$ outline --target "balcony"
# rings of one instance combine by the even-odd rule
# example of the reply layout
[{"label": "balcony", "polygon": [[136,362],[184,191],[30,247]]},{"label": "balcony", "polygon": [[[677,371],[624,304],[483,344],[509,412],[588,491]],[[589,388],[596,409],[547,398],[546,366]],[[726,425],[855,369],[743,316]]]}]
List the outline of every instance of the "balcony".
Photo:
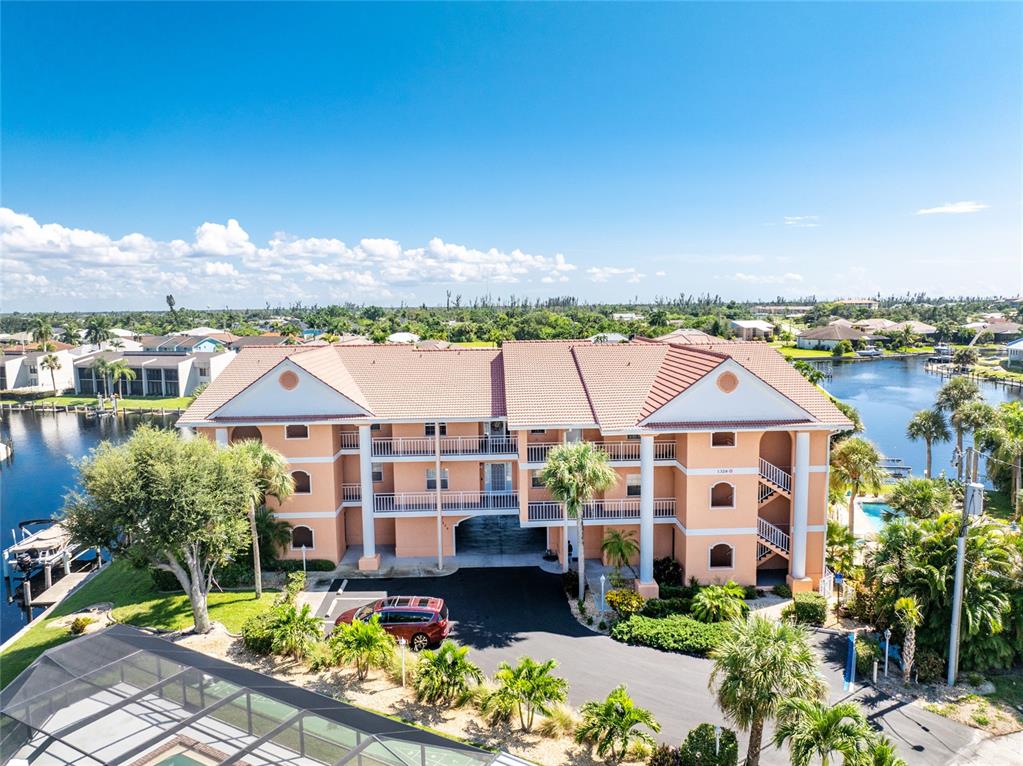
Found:
[{"label": "balcony", "polygon": [[[640,462],[640,440],[634,440],[609,442],[590,442],[595,448],[604,452],[611,463]],[[541,463],[546,462],[549,451],[561,443],[542,443],[527,445],[527,462],[532,463]],[[675,460],[675,442],[661,441],[654,441],[654,457],[655,461]]]},{"label": "balcony", "polygon": [[[624,498],[622,499],[595,499],[583,505],[583,523],[589,523],[640,520],[640,500],[636,498]],[[563,504],[553,501],[541,501],[528,503],[528,521],[533,522],[553,522],[565,520]],[[670,520],[675,518],[676,498],[654,498],[654,520]]]},{"label": "balcony", "polygon": [[[442,509],[445,514],[491,512],[502,514],[517,514],[519,505],[517,492],[461,491],[443,491],[440,493]],[[374,511],[376,515],[428,515],[437,513],[437,494],[434,490],[424,492],[374,493]]]},{"label": "balcony", "polygon": [[359,450],[359,436],[358,431],[340,431],[341,441],[341,450]]},{"label": "balcony", "polygon": [[[517,455],[518,449],[517,436],[502,436],[481,435],[477,436],[442,436],[439,440],[440,453],[444,457],[478,457],[501,456],[513,457]],[[436,456],[437,440],[434,436],[412,437],[375,438],[372,441],[372,457],[377,458],[428,458]]]},{"label": "balcony", "polygon": [[342,499],[344,503],[357,502],[361,500],[361,484],[357,483],[346,483],[342,485]]}]

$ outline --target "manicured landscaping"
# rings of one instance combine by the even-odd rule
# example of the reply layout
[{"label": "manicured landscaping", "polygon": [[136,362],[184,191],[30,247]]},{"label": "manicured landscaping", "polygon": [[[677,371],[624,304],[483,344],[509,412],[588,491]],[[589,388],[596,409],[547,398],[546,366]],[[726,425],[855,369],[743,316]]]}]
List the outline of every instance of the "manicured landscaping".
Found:
[{"label": "manicured landscaping", "polygon": [[[71,595],[45,619],[34,625],[14,644],[3,652],[0,664],[0,687],[5,686],[44,651],[73,638],[68,628],[51,625],[61,618],[97,603],[113,603],[113,619],[120,622],[163,630],[182,630],[192,625],[192,612],[188,599],[183,593],[169,594],[159,592],[149,572],[133,568],[123,562],[114,562]],[[217,592],[209,594],[209,610],[211,619],[222,623],[229,631],[238,632],[246,620],[272,603],[275,593],[265,593],[260,601],[256,601],[252,592]]]},{"label": "manicured landscaping", "polygon": [[[138,398],[118,398],[118,407],[128,409],[186,409],[194,399],[194,397],[140,397]],[[19,401],[8,399],[0,401],[3,404],[26,404],[68,406],[95,406],[98,398],[94,396],[62,395],[30,400]],[[109,404],[105,405],[109,408]]]}]

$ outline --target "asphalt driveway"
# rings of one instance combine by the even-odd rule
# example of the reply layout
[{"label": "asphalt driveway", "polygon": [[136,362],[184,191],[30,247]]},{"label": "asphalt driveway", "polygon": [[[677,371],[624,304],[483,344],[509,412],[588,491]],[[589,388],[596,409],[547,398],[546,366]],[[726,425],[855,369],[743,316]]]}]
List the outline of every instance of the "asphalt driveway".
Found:
[{"label": "asphalt driveway", "polygon": [[[676,744],[688,730],[704,721],[726,725],[708,689],[711,662],[699,658],[624,645],[588,630],[573,618],[561,590],[560,577],[534,568],[463,569],[445,577],[372,579],[348,579],[335,600],[328,597],[322,610],[332,615],[384,595],[429,595],[444,598],[454,623],[453,638],[473,648],[472,658],[490,675],[502,661],[513,662],[524,654],[540,660],[554,657],[560,663],[559,671],[570,683],[570,702],[576,706],[588,700],[602,698],[616,685],[624,682],[637,703],[650,709],[662,725],[661,739]],[[911,764],[942,766],[953,760],[954,754],[978,739],[974,730],[888,697],[865,686],[850,697],[865,707],[873,724],[899,745],[902,756]],[[845,640],[819,634],[814,638],[821,651],[824,674],[831,686],[833,703],[850,696],[842,690],[842,668],[845,656]],[[763,762],[780,766],[789,762],[785,753],[767,748]]]}]

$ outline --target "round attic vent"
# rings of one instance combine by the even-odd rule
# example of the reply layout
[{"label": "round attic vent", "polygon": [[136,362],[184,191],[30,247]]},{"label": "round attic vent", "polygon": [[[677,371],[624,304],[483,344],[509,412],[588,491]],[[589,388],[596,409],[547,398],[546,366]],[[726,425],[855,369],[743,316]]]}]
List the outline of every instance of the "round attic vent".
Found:
[{"label": "round attic vent", "polygon": [[733,373],[728,371],[719,375],[716,380],[717,387],[726,394],[732,393],[737,387],[739,383],[737,376]]},{"label": "round attic vent", "polygon": [[299,378],[295,372],[289,370],[282,373],[279,377],[279,383],[285,390],[293,390],[299,384]]}]

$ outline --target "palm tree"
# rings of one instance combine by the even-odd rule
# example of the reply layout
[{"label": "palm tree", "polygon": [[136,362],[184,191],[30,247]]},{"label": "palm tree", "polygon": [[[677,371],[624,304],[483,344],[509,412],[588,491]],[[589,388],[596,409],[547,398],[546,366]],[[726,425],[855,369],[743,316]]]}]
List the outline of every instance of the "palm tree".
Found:
[{"label": "palm tree", "polygon": [[57,389],[55,381],[55,371],[61,369],[62,365],[59,358],[53,354],[48,354],[40,360],[40,367],[49,371],[51,376],[51,382],[55,396],[57,393]]},{"label": "palm tree", "polygon": [[896,600],[894,606],[896,615],[905,632],[904,643],[902,649],[902,674],[904,683],[909,683],[912,666],[914,661],[916,640],[916,628],[921,624],[923,617],[916,598],[912,596],[906,596]]},{"label": "palm tree", "polygon": [[601,548],[609,563],[614,567],[616,577],[620,577],[621,568],[629,564],[633,557],[639,553],[639,545],[635,538],[635,533],[630,530],[624,532],[615,529],[611,529],[606,532],[601,544]]},{"label": "palm tree", "polygon": [[979,400],[966,403],[953,414],[953,423],[962,427],[965,433],[970,433],[975,445],[977,440],[977,432],[994,424],[997,420],[997,412],[995,408],[983,400]]},{"label": "palm tree", "polygon": [[371,667],[384,668],[388,667],[394,657],[396,644],[395,639],[387,633],[381,624],[379,615],[375,614],[367,621],[354,620],[351,624],[340,624],[331,637],[330,643],[336,657],[342,662],[355,665],[358,679],[365,680]]},{"label": "palm tree", "polygon": [[765,725],[775,716],[782,700],[793,697],[815,700],[823,699],[827,686],[817,672],[818,661],[804,628],[785,622],[776,622],[761,616],[754,616],[745,621],[736,620],[728,623],[721,641],[710,653],[714,663],[709,685],[715,691],[718,704],[728,720],[750,733],[746,764],[759,766]]},{"label": "palm tree", "polygon": [[952,438],[944,414],[938,409],[927,409],[916,412],[908,423],[906,431],[907,438],[913,441],[924,440],[926,447],[926,459],[924,475],[929,478],[932,474],[932,447],[934,442],[945,442]]},{"label": "palm tree", "polygon": [[851,702],[841,702],[832,706],[828,704],[799,698],[782,700],[778,712],[779,723],[773,740],[776,747],[789,746],[792,766],[809,766],[818,758],[821,766],[829,766],[833,754],[841,755],[845,764],[857,763],[870,748],[872,737],[872,731],[859,705]]},{"label": "palm tree", "polygon": [[103,391],[106,395],[110,393],[110,389],[108,385],[111,363],[102,357],[97,357],[91,366],[97,378],[103,382]]},{"label": "palm tree", "polygon": [[253,548],[253,561],[255,588],[255,596],[258,601],[262,593],[260,544],[256,518],[256,507],[265,504],[266,498],[272,497],[282,503],[294,493],[294,482],[287,459],[278,452],[256,440],[246,439],[233,444],[231,448],[244,454],[251,468],[254,481],[253,494],[249,500],[248,515]]},{"label": "palm tree", "polygon": [[514,668],[506,662],[501,663],[494,677],[500,686],[499,693],[516,707],[521,727],[526,731],[531,731],[536,713],[546,716],[550,715],[553,703],[563,702],[567,697],[568,684],[565,679],[554,675],[552,671],[557,667],[557,662],[552,659],[540,664],[529,657],[522,657]]},{"label": "palm tree", "polygon": [[660,732],[660,726],[650,711],[636,706],[623,684],[613,689],[604,701],[591,701],[583,704],[580,711],[583,719],[575,735],[576,742],[595,742],[598,756],[609,759],[611,763],[619,763],[625,756],[631,743],[637,741],[652,745],[654,741],[651,735],[639,727],[644,727],[654,732]]},{"label": "palm tree", "polygon": [[993,446],[999,459],[1011,464],[1011,497],[1014,506],[1018,506],[1020,490],[1023,489],[1023,430],[1023,402],[1008,402],[1000,405],[994,423],[977,431],[976,438],[980,441]]},{"label": "palm tree", "polygon": [[292,525],[286,521],[277,518],[271,510],[262,505],[256,509],[255,517],[256,537],[261,565],[269,565],[277,558],[278,552],[287,548],[291,541],[292,533]]},{"label": "palm tree", "polygon": [[880,735],[875,735],[870,744],[867,753],[857,762],[863,766],[907,766],[906,762],[898,756],[895,746],[889,739]]},{"label": "palm tree", "polygon": [[125,394],[123,380],[133,381],[137,379],[137,373],[123,359],[119,359],[109,364],[108,371],[112,384],[116,387],[120,381],[120,394],[123,399]]},{"label": "palm tree", "polygon": [[581,601],[585,596],[585,558],[583,524],[584,504],[592,499],[596,493],[605,491],[614,486],[618,479],[617,473],[609,464],[606,453],[596,449],[588,442],[574,442],[559,445],[551,449],[541,475],[542,481],[553,499],[564,504],[566,519],[576,519],[578,534],[578,597]]},{"label": "palm tree", "polygon": [[424,650],[420,655],[417,665],[414,680],[414,686],[417,699],[430,704],[460,704],[468,698],[473,686],[477,685],[483,681],[484,677],[482,670],[474,663],[468,659],[468,647],[461,647],[450,640],[445,640],[437,650]]},{"label": "palm tree", "polygon": [[77,321],[69,318],[64,324],[60,340],[65,343],[76,346],[80,344],[81,340],[79,335],[80,327]]},{"label": "palm tree", "polygon": [[53,333],[52,326],[47,318],[37,317],[33,322],[31,332],[31,336],[34,341],[40,344],[46,343],[52,340]]},{"label": "palm tree", "polygon": [[86,333],[85,338],[88,343],[98,346],[107,341],[109,341],[112,336],[110,329],[109,319],[105,316],[101,315],[97,315],[89,318],[86,324]]},{"label": "palm tree", "polygon": [[699,621],[707,623],[720,622],[744,617],[749,608],[744,599],[745,592],[743,587],[731,580],[723,585],[710,585],[700,589],[693,599],[691,609],[693,616]]},{"label": "palm tree", "polygon": [[323,632],[323,622],[313,612],[310,604],[303,604],[301,609],[292,604],[280,608],[280,612],[271,629],[271,649],[274,654],[289,656],[297,660],[302,659],[316,642],[320,640]]},{"label": "palm tree", "polygon": [[833,571],[848,575],[854,567],[858,539],[846,526],[835,520],[829,519],[827,523],[826,544],[826,565]]},{"label": "palm tree", "polygon": [[954,499],[949,483],[942,479],[912,478],[899,480],[887,497],[887,503],[896,513],[916,518],[931,518],[951,510]]},{"label": "palm tree", "polygon": [[848,507],[848,529],[854,533],[855,501],[863,489],[873,493],[879,492],[885,479],[885,474],[880,464],[881,456],[872,443],[860,437],[853,437],[843,441],[834,448],[831,455],[831,475],[830,480],[836,489],[846,489],[850,492]]},{"label": "palm tree", "polygon": [[957,453],[960,457],[957,467],[957,479],[961,481],[963,477],[963,440],[964,428],[962,424],[957,422],[956,413],[966,404],[981,399],[979,388],[975,382],[965,377],[954,377],[937,392],[936,405],[938,409],[952,416],[956,437]]}]

